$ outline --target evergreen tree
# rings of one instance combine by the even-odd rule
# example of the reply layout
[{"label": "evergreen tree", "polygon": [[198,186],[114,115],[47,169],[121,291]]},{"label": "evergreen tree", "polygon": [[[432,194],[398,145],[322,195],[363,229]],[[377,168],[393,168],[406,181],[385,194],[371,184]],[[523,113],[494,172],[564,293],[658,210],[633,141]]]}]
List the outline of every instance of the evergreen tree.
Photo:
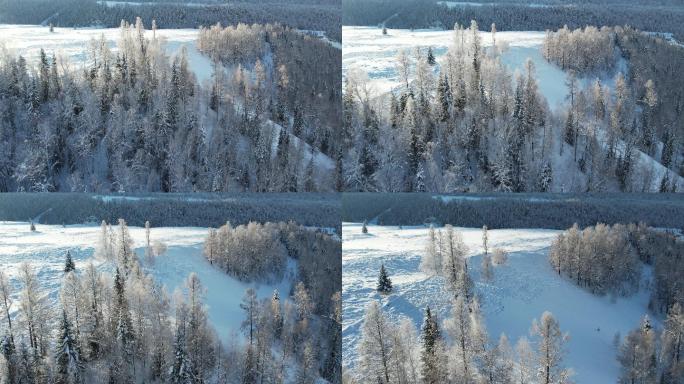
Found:
[{"label": "evergreen tree", "polygon": [[75,271],[76,268],[70,253],[71,252],[67,250],[64,271],[66,273],[70,272]]},{"label": "evergreen tree", "polygon": [[392,289],[392,283],[390,278],[388,276],[383,263],[381,267],[379,276],[376,290],[383,294],[387,294],[391,293]]},{"label": "evergreen tree", "polygon": [[55,383],[62,384],[78,384],[83,382],[83,368],[78,347],[78,343],[71,331],[71,327],[67,317],[66,310],[63,310],[62,320],[60,324],[59,335],[57,342],[57,349],[55,354],[56,366],[57,364]]},{"label": "evergreen tree", "polygon": [[432,315],[429,307],[427,306],[422,335],[423,341],[423,347],[421,356],[422,366],[421,376],[424,383],[429,384],[435,384],[442,383],[444,379],[441,355],[441,333],[436,320]]},{"label": "evergreen tree", "polygon": [[431,66],[432,66],[436,65],[436,61],[431,45],[429,48],[428,46],[427,57],[427,63]]}]

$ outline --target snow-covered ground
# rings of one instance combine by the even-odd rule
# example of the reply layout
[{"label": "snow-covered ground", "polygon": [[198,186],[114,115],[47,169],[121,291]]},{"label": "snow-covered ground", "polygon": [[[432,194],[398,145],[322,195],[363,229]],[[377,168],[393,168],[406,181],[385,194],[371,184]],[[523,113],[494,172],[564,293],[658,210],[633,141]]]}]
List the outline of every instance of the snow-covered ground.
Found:
[{"label": "snow-covered ground", "polygon": [[[0,24],[0,50],[3,46],[13,53],[23,55],[29,63],[36,63],[39,59],[40,49],[43,48],[50,57],[52,53],[70,58],[73,64],[79,66],[84,65],[87,59],[88,43],[93,39],[99,40],[102,35],[112,50],[116,52],[116,43],[120,37],[120,28],[65,28],[55,27],[54,32],[50,32],[48,27],[43,26],[29,25]],[[157,38],[163,39],[163,45],[168,55],[172,56],[178,54],[183,46],[187,48],[189,64],[195,73],[200,84],[212,76],[212,66],[211,61],[196,49],[197,29],[157,29],[156,34]],[[151,39],[153,31],[147,30],[145,35]]]},{"label": "snow-covered ground", "polygon": [[[468,262],[470,273],[482,302],[482,307],[490,337],[495,340],[503,331],[514,344],[521,335],[529,337],[530,323],[548,309],[558,319],[562,330],[570,333],[565,364],[576,371],[575,383],[616,383],[619,372],[613,340],[617,331],[624,336],[638,325],[642,316],[647,313],[648,294],[644,289],[633,297],[616,299],[595,296],[555,274],[547,260],[548,251],[552,241],[561,231],[542,229],[502,229],[489,231],[489,249],[502,248],[510,253],[507,265],[494,267],[494,279],[490,282],[482,282],[480,276],[482,230],[478,228],[459,228],[470,251]],[[403,316],[410,318],[418,329],[421,325],[426,305],[436,309],[442,321],[448,314],[450,303],[441,278],[428,276],[420,270],[419,264],[427,242],[428,230],[424,227],[388,227],[368,225],[368,234],[361,233],[361,223],[343,223],[343,354],[345,367],[354,366],[364,309],[371,300],[381,300],[383,309],[394,321]],[[381,262],[385,266],[393,283],[394,293],[383,299],[375,290]]]},{"label": "snow-covered ground", "polygon": [[[383,36],[381,28],[343,26],[343,74],[352,69],[360,69],[367,74],[376,93],[385,93],[401,85],[401,80],[396,70],[396,57],[400,50],[405,49],[411,50],[417,47],[424,49],[431,47],[438,62],[453,43],[454,32],[450,30],[420,30],[388,29],[388,34]],[[522,71],[527,58],[532,59],[535,65],[540,90],[545,96],[552,107],[564,102],[567,92],[565,84],[566,75],[559,67],[548,62],[543,58],[540,50],[545,36],[545,32],[525,31],[496,32],[497,45],[506,43],[509,48],[502,53],[502,61],[513,72],[517,70]],[[480,32],[483,47],[492,47],[492,34],[487,32]]]},{"label": "snow-covered ground", "polygon": [[[431,46],[438,61],[446,54],[454,39],[454,32],[450,30],[422,30],[388,29],[388,35],[382,35],[382,29],[374,27],[343,26],[343,73],[353,69],[359,69],[368,74],[369,79],[374,91],[378,94],[388,92],[402,84],[396,69],[396,58],[400,50],[408,49],[410,53],[414,48],[426,49]],[[497,47],[506,47],[501,54],[501,59],[511,72],[524,71],[524,65],[528,58],[534,62],[539,89],[548,101],[550,107],[555,108],[565,102],[568,94],[566,83],[568,76],[560,67],[547,61],[542,55],[541,50],[545,35],[544,31],[505,31],[496,33]],[[492,47],[492,33],[480,31],[482,46],[487,49]],[[613,73],[600,79],[603,85],[612,87],[614,83]],[[627,63],[622,59],[618,64],[618,69],[625,72]],[[594,81],[594,77],[579,79],[585,86]]]},{"label": "snow-covered ground", "polygon": [[[247,287],[255,287],[260,298],[270,297],[276,287],[285,297],[289,294],[291,283],[291,275],[287,275],[280,283],[272,285],[243,283],[210,265],[202,255],[202,244],[207,234],[208,228],[188,227],[152,227],[150,240],[165,243],[169,249],[150,266],[141,260],[143,266],[158,281],[165,285],[170,295],[178,288],[182,289],[186,279],[191,272],[195,272],[206,289],[205,303],[208,308],[210,321],[223,341],[228,342],[235,335],[241,335],[240,325],[244,315],[239,305]],[[90,260],[102,271],[112,272],[113,268],[110,262],[94,259],[93,254],[100,230],[100,226],[69,225],[65,227],[54,225],[45,225],[37,224],[37,232],[30,232],[28,222],[0,222],[0,266],[15,285],[19,266],[24,262],[30,262],[35,268],[42,287],[52,302],[57,300],[62,278],[66,251],[69,250],[78,268],[84,268]],[[145,229],[140,227],[128,227],[137,253],[142,259],[145,243]],[[294,271],[296,266],[291,258],[287,270]],[[18,302],[12,307],[16,311],[18,307]]]}]

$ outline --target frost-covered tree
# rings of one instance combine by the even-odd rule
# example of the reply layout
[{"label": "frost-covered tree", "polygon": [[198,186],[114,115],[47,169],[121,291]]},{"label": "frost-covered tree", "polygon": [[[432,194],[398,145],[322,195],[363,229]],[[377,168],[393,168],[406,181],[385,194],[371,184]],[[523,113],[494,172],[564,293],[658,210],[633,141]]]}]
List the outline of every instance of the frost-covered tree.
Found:
[{"label": "frost-covered tree", "polygon": [[391,336],[391,327],[382,310],[378,302],[372,301],[367,307],[364,315],[364,319],[361,331],[361,339],[358,346],[358,351],[360,359],[360,379],[366,382],[390,383],[391,353],[393,348]]},{"label": "frost-covered tree", "polygon": [[546,311],[542,315],[539,321],[535,319],[532,326],[531,333],[538,338],[537,365],[537,375],[540,383],[548,384],[557,383],[568,383],[573,372],[563,366],[563,360],[565,353],[565,344],[570,336],[561,332],[559,324],[550,312]]}]

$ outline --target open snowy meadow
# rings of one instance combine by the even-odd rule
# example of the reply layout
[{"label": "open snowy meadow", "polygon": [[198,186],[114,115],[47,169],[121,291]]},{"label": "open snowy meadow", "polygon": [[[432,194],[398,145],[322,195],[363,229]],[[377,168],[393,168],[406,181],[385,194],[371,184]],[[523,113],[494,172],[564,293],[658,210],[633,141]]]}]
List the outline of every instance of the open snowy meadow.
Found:
[{"label": "open snowy meadow", "polygon": [[[450,30],[420,30],[388,29],[388,34],[383,36],[381,28],[369,27],[343,26],[343,74],[353,69],[359,69],[367,73],[373,90],[379,94],[387,92],[401,85],[400,77],[396,70],[396,58],[399,51],[405,49],[410,52],[416,48],[425,50],[431,47],[438,63],[453,43],[454,32]],[[530,58],[535,64],[540,89],[552,107],[564,103],[567,90],[565,84],[566,74],[557,66],[545,60],[540,50],[546,33],[539,31],[505,31],[496,33],[497,46],[506,47],[502,54],[502,60],[512,73],[517,70],[522,71],[526,60]],[[488,32],[480,32],[484,48],[492,47],[492,35]]]},{"label": "open snowy meadow", "polygon": [[[152,242],[159,241],[167,246],[167,251],[151,263],[144,261],[145,237],[145,228],[130,226],[129,231],[134,243],[134,248],[144,269],[165,286],[168,293],[173,294],[174,290],[181,289],[190,273],[195,271],[205,289],[205,302],[208,308],[209,320],[224,343],[234,340],[236,335],[241,335],[240,326],[245,312],[239,307],[246,288],[254,287],[259,298],[270,297],[276,288],[284,295],[289,294],[292,275],[288,272],[281,282],[273,285],[240,282],[219,269],[210,265],[202,253],[202,246],[209,228],[189,227],[152,227],[150,236]],[[34,266],[42,289],[57,309],[62,281],[66,251],[70,252],[78,270],[83,269],[91,261],[100,271],[113,272],[113,262],[97,259],[93,255],[100,231],[99,225],[48,225],[36,224],[36,232],[31,232],[29,222],[1,222],[0,227],[0,264],[14,286],[18,286],[17,275],[21,264],[27,262]],[[11,308],[16,312],[19,308],[17,291],[17,303]],[[294,265],[290,259],[289,271],[295,271]]]},{"label": "open snowy meadow", "polygon": [[[551,243],[561,231],[542,229],[489,229],[489,249],[501,248],[509,253],[507,264],[494,266],[492,280],[485,282],[480,276],[482,245],[482,228],[454,228],[462,233],[464,241],[468,248],[468,266],[482,309],[490,339],[496,340],[501,333],[505,333],[513,345],[521,336],[530,337],[530,326],[533,319],[539,319],[544,311],[550,311],[559,322],[561,330],[570,334],[564,365],[577,372],[572,378],[577,384],[596,383],[613,383],[617,381],[619,370],[614,343],[616,332],[623,336],[636,327],[647,312],[648,294],[645,289],[628,298],[616,298],[596,296],[559,276],[552,270],[547,258]],[[357,356],[365,307],[372,301],[379,300],[384,312],[395,322],[403,317],[409,318],[418,330],[422,325],[425,308],[429,305],[440,321],[444,320],[450,309],[449,296],[443,278],[430,276],[420,270],[420,264],[428,239],[428,228],[423,226],[407,227],[368,225],[368,233],[363,235],[361,223],[343,223],[343,338],[344,364],[351,373]],[[393,284],[393,293],[382,297],[376,290],[378,271],[383,263]],[[645,269],[643,280],[648,280],[648,269]]]},{"label": "open snowy meadow", "polygon": [[[99,40],[103,38],[112,51],[116,52],[116,43],[120,37],[122,31],[118,28],[65,28],[55,27],[52,33],[48,27],[35,25],[24,25],[0,24],[0,48],[8,49],[11,53],[23,55],[29,63],[35,63],[39,60],[41,47],[50,56],[55,55],[69,58],[73,65],[80,65],[85,66],[88,55],[89,43],[93,40]],[[198,35],[198,29],[158,29],[155,36],[162,41],[167,55],[173,56],[179,53],[182,47],[187,48],[189,64],[201,84],[212,76],[212,64],[208,57],[197,51],[196,42]],[[148,30],[144,33],[147,38],[153,38],[153,31]]]}]

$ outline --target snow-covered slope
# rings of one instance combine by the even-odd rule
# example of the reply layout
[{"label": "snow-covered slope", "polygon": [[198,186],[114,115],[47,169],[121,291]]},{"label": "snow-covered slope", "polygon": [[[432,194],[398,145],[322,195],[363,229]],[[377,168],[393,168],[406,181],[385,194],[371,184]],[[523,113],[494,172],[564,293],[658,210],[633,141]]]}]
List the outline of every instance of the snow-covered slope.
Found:
[{"label": "snow-covered slope", "polygon": [[[521,335],[529,337],[530,323],[548,309],[557,318],[563,331],[570,333],[565,364],[576,371],[574,379],[577,384],[616,383],[619,370],[612,341],[617,331],[624,335],[639,324],[641,317],[647,313],[648,293],[644,290],[629,298],[597,297],[556,275],[549,265],[547,259],[549,246],[560,231],[543,229],[489,230],[489,249],[500,247],[509,252],[508,264],[494,267],[494,279],[484,283],[479,276],[481,257],[482,230],[478,228],[458,228],[470,250],[468,262],[470,273],[482,302],[482,307],[490,337],[495,339],[504,331],[513,344]],[[426,305],[437,311],[442,321],[448,314],[450,303],[441,278],[431,277],[420,271],[419,264],[427,242],[428,230],[424,227],[388,227],[368,225],[368,234],[362,234],[360,223],[343,223],[343,350],[345,366],[354,366],[364,309],[371,300],[381,300],[384,309],[394,321],[403,316],[410,318],[417,328],[421,326]],[[394,286],[394,292],[384,299],[375,290],[381,262],[385,265]]]},{"label": "snow-covered slope", "polygon": [[[240,326],[244,316],[239,304],[246,289],[251,286],[255,288],[260,298],[270,297],[276,288],[284,295],[289,295],[291,280],[287,276],[278,284],[274,285],[242,283],[210,265],[202,255],[202,245],[207,233],[207,228],[189,227],[170,227],[156,228],[152,227],[151,232],[151,241],[159,241],[167,245],[168,249],[164,255],[158,257],[154,264],[142,264],[158,281],[165,285],[170,295],[176,288],[182,288],[185,280],[191,272],[195,272],[206,289],[205,303],[208,307],[210,321],[223,341],[227,342],[235,335],[241,335]],[[19,266],[24,262],[30,262],[35,268],[42,287],[52,302],[58,300],[66,251],[70,251],[78,269],[83,268],[91,261],[102,271],[113,271],[111,263],[93,258],[94,249],[100,230],[100,226],[59,226],[37,224],[37,232],[30,232],[28,222],[1,222],[0,227],[0,266],[15,285]],[[138,227],[128,227],[138,256],[144,255],[145,229]],[[289,271],[295,271],[295,263],[290,258]],[[15,310],[19,307],[17,298],[17,303],[13,306]]]}]

